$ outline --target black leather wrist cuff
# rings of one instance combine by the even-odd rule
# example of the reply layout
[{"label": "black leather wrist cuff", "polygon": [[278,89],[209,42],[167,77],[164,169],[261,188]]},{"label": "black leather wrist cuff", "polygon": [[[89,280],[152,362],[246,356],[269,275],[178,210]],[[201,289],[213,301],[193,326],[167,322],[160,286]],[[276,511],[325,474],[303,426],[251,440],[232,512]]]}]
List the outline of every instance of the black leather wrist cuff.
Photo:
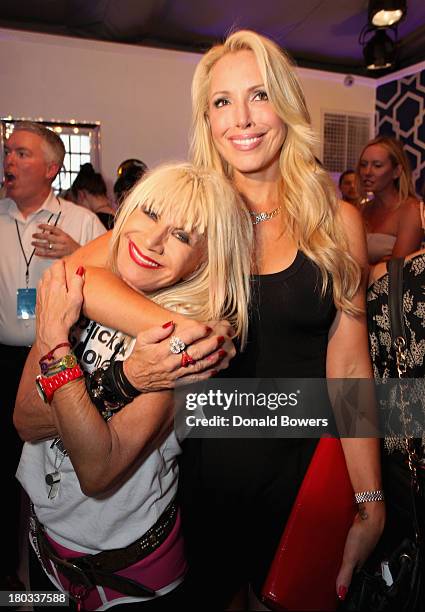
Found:
[{"label": "black leather wrist cuff", "polygon": [[127,378],[124,373],[123,366],[124,361],[114,361],[112,365],[112,377],[121,395],[127,400],[126,403],[130,402],[142,393],[132,385]]}]

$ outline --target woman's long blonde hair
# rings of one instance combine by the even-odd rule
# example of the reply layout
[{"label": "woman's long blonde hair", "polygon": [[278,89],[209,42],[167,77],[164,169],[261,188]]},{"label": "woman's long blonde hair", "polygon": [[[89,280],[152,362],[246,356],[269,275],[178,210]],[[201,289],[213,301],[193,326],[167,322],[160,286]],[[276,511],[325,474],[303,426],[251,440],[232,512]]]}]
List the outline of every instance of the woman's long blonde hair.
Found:
[{"label": "woman's long blonde hair", "polygon": [[269,98],[275,110],[287,127],[287,134],[280,156],[280,166],[282,178],[280,189],[288,227],[301,250],[317,264],[321,271],[323,280],[322,289],[324,294],[331,276],[335,305],[349,313],[356,315],[359,311],[351,301],[359,286],[361,275],[359,264],[349,255],[347,238],[343,227],[335,188],[328,174],[316,160],[313,150],[316,139],[311,127],[309,115],[302,90],[290,59],[274,42],[252,31],[242,30],[231,34],[222,45],[218,45],[209,50],[200,61],[196,69],[192,85],[192,105],[193,111],[191,149],[192,160],[196,166],[213,168],[231,179],[233,170],[220,156],[212,139],[208,116],[209,93],[211,72],[217,61],[227,54],[245,50],[253,51]]},{"label": "woman's long blonde hair", "polygon": [[171,286],[147,294],[152,300],[166,308],[199,320],[227,319],[232,323],[243,347],[246,341],[248,322],[249,282],[253,233],[251,220],[240,198],[228,180],[217,172],[194,166],[188,163],[162,165],[145,175],[126,197],[117,216],[110,244],[109,264],[113,272],[118,274],[117,259],[120,240],[126,221],[133,212],[143,208],[172,219],[174,225],[188,232],[195,230],[206,238],[206,255],[191,276]]},{"label": "woman's long blonde hair", "polygon": [[360,168],[363,155],[367,148],[374,145],[379,145],[387,151],[393,168],[400,166],[400,176],[394,180],[394,184],[399,193],[399,200],[401,204],[410,197],[417,198],[413,183],[411,167],[401,142],[392,137],[384,136],[378,136],[367,143],[360,154],[357,169],[357,177],[360,177]]}]

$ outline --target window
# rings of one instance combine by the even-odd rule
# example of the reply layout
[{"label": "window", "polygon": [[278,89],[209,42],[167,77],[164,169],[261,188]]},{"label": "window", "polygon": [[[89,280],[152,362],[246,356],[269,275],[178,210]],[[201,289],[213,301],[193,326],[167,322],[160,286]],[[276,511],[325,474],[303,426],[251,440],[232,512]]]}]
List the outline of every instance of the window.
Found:
[{"label": "window", "polygon": [[350,168],[355,169],[362,149],[372,136],[371,128],[372,122],[372,117],[368,115],[350,115],[339,113],[335,113],[325,112],[323,118],[323,163],[326,169],[332,173],[340,173]]},{"label": "window", "polygon": [[[61,138],[64,144],[66,152],[62,169],[54,181],[52,186],[56,193],[69,189],[77,174],[82,164],[90,162],[97,171],[100,165],[99,153],[100,147],[100,126],[96,124],[80,123],[73,121],[68,123],[64,123],[45,121],[40,121],[40,123],[46,127],[55,131]],[[1,120],[2,143],[2,151],[3,149],[4,141],[13,130],[15,123],[20,120],[9,117]]]}]

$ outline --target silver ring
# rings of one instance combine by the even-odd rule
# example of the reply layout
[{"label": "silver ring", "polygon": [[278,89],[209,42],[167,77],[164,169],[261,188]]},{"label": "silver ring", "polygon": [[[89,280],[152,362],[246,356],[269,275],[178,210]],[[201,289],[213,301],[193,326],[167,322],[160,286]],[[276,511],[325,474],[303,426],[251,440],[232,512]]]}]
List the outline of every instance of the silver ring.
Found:
[{"label": "silver ring", "polygon": [[184,342],[179,338],[178,337],[173,335],[170,339],[170,349],[171,353],[176,354],[178,354],[185,350],[186,346]]},{"label": "silver ring", "polygon": [[49,243],[48,245],[48,249],[51,250],[52,250],[53,246],[52,243]]}]

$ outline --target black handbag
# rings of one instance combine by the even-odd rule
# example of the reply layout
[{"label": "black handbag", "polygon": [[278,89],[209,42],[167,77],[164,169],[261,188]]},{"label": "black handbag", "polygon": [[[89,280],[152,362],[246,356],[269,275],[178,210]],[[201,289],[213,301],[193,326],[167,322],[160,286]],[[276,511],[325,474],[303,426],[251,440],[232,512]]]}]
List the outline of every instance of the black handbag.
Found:
[{"label": "black handbag", "polygon": [[[407,456],[408,469],[403,468],[405,480],[405,490],[409,492],[411,508],[409,514],[412,527],[410,536],[402,538],[385,560],[392,578],[391,586],[382,577],[382,558],[377,554],[358,572],[354,576],[345,600],[340,609],[349,612],[418,612],[425,609],[423,550],[422,546],[423,530],[423,517],[420,508],[423,497],[423,466],[420,462],[423,456],[422,441],[408,436],[405,431],[404,443],[407,455],[403,456],[403,465]],[[399,381],[398,390],[398,400],[401,411],[408,407],[403,380],[407,370],[407,343],[403,315],[403,279],[404,257],[388,261],[389,288],[388,293],[388,305],[391,330],[392,346],[394,350]]]}]

